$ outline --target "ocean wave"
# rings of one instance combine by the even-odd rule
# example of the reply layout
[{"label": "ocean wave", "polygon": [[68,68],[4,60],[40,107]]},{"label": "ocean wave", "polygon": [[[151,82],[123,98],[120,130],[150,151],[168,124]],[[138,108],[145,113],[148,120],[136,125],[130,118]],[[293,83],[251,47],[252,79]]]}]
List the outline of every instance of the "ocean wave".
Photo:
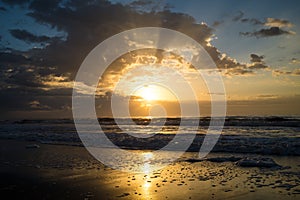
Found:
[{"label": "ocean wave", "polygon": [[[212,151],[219,152],[246,153],[273,154],[280,155],[300,155],[300,129],[299,125],[300,118],[296,117],[277,117],[273,116],[263,117],[243,117],[236,116],[232,117],[227,117],[222,134],[218,142]],[[138,118],[134,119],[135,124],[129,124],[127,119],[118,119],[119,124],[122,128],[122,131],[113,118],[100,118],[99,123],[109,139],[118,146],[125,149],[141,149],[156,150],[162,148],[174,139],[175,134],[179,134],[181,140],[184,141],[186,136],[190,133],[194,126],[199,126],[197,134],[188,151],[199,151],[208,127],[210,119],[208,116],[203,118],[167,118],[162,128],[158,130],[156,126],[160,125],[164,119],[160,118],[151,119],[143,118]],[[77,133],[73,120],[67,119],[36,120],[1,121],[0,126],[0,138],[5,139],[11,139],[37,141],[43,143],[67,145],[82,145]],[[153,134],[153,136],[146,138],[134,137],[135,134]],[[183,121],[185,125],[179,130],[179,124]],[[86,123],[90,122],[87,119]]]},{"label": "ocean wave", "polygon": [[[225,122],[224,126],[273,126],[296,127],[300,127],[300,116],[264,116],[266,117],[258,116],[225,116]],[[191,117],[187,118],[142,118],[133,118],[132,120],[138,125],[146,125],[151,124],[156,125],[161,125],[161,121],[165,121],[165,126],[180,125],[181,122],[188,126],[194,126],[198,125],[203,126],[208,126],[210,122],[211,118],[209,117]],[[4,120],[0,121],[0,124],[72,124],[75,122],[71,119],[37,119],[39,120],[31,119],[25,119],[21,120]],[[115,125],[117,121],[113,118],[98,118],[99,123],[105,125]],[[117,123],[123,124],[127,124],[130,119],[126,118],[119,118]],[[223,118],[219,117],[220,121]],[[88,118],[86,121],[89,122]]]}]

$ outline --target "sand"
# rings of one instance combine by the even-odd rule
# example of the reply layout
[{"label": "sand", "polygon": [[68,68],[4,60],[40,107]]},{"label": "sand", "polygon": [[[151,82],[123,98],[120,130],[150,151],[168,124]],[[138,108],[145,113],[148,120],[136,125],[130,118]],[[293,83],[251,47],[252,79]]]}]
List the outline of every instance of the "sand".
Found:
[{"label": "sand", "polygon": [[[7,195],[11,199],[126,199],[240,199],[300,199],[300,157],[267,156],[275,161],[281,168],[273,168],[243,167],[232,161],[226,162],[214,162],[216,159],[193,162],[188,161],[192,153],[188,153],[182,158],[161,170],[150,173],[128,173],[112,169],[103,165],[96,160],[82,147],[58,145],[41,144],[33,142],[9,140],[0,140],[1,149],[0,154],[0,190],[2,195]],[[222,158],[232,156],[227,154],[209,154],[209,157]],[[246,155],[233,155],[237,157]]]}]

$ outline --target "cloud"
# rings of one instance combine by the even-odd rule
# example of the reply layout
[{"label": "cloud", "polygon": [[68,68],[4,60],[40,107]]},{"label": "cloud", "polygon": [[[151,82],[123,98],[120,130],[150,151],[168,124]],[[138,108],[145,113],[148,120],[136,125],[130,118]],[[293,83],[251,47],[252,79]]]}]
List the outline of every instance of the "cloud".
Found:
[{"label": "cloud", "polygon": [[289,64],[300,64],[300,60],[296,58],[292,58]]},{"label": "cloud", "polygon": [[222,62],[218,64],[219,68],[225,68],[225,75],[233,76],[234,75],[242,75],[246,76],[253,75],[256,73],[256,70],[269,69],[269,65],[268,67],[263,60],[264,58],[264,56],[260,56],[256,54],[250,54],[250,63],[240,63],[236,61],[236,60],[229,57],[223,55],[223,58],[221,60]]},{"label": "cloud", "polygon": [[273,76],[289,75],[292,76],[299,76],[300,74],[300,69],[294,69],[293,71],[281,70],[276,69],[278,70],[273,70],[272,73]]},{"label": "cloud", "polygon": [[238,21],[242,19],[244,15],[244,12],[240,11],[238,11],[238,14],[233,17],[232,20],[233,21]]},{"label": "cloud", "polygon": [[255,36],[256,38],[265,37],[269,37],[283,35],[295,35],[296,33],[292,31],[290,31],[284,30],[278,27],[272,27],[264,29],[264,28],[257,31],[251,32],[240,32],[240,35],[247,36]]},{"label": "cloud", "polygon": [[252,71],[254,70],[243,68],[245,67],[238,67],[240,68],[236,68],[230,69],[225,71],[225,75],[231,76],[235,75],[233,76],[242,75],[246,76],[248,75],[252,75],[256,74]]},{"label": "cloud", "polygon": [[217,27],[224,23],[224,21],[222,20],[220,21],[213,21],[215,22],[211,25],[214,27]]},{"label": "cloud", "polygon": [[61,75],[53,74],[49,74],[49,75],[41,77],[41,81],[40,79],[42,85],[41,87],[45,90],[50,90],[64,88],[73,88],[73,81],[70,80],[69,76],[60,74]]},{"label": "cloud", "polygon": [[268,37],[282,35],[292,35],[297,34],[294,32],[289,30],[281,29],[284,28],[290,28],[294,25],[291,22],[285,19],[271,18],[267,18],[263,20],[258,19],[254,18],[243,18],[244,14],[242,12],[237,16],[235,17],[233,21],[238,21],[244,23],[249,23],[256,26],[258,25],[266,27],[261,29],[250,32],[240,32],[240,35],[247,36],[253,36],[258,38],[263,37]]},{"label": "cloud", "polygon": [[35,72],[31,71],[27,71],[26,68],[21,68],[21,67],[16,70],[16,69],[12,71],[7,76],[5,81],[8,85],[16,87],[21,86],[24,88],[27,87],[38,87],[41,85],[40,82],[40,78]]},{"label": "cloud", "polygon": [[[169,28],[183,33],[194,39],[202,45],[214,61],[219,69],[226,75],[230,76],[237,75],[250,75],[255,74],[256,70],[265,68],[264,61],[258,62],[257,58],[253,58],[253,63],[241,63],[221,52],[217,48],[210,44],[210,42],[214,36],[214,29],[203,23],[198,24],[194,18],[186,14],[173,12],[164,8],[155,8],[150,12],[141,12],[130,5],[113,4],[108,1],[100,1],[88,0],[84,1],[70,0],[71,1],[49,0],[41,1],[37,0],[27,1],[18,0],[16,1],[3,1],[10,5],[21,5],[28,8],[28,15],[37,22],[66,33],[67,37],[64,41],[58,37],[52,37],[42,34],[33,34],[29,26],[23,29],[14,29],[10,30],[11,35],[18,39],[31,43],[48,43],[42,48],[29,50],[24,52],[15,50],[4,51],[0,53],[1,76],[0,81],[0,105],[1,109],[14,111],[19,110],[31,110],[33,105],[41,109],[65,109],[71,106],[72,84],[77,71],[87,54],[99,43],[113,35],[129,29],[148,26]],[[126,55],[112,64],[110,69],[106,73],[107,77],[104,79],[111,83],[118,79],[122,73],[125,73],[128,66],[132,61],[142,54],[142,52],[136,53],[131,51],[131,54]],[[151,52],[157,57],[157,62],[161,61],[163,58],[158,51]],[[241,11],[233,20],[239,20],[244,16]],[[147,3],[146,1],[134,4],[136,4]],[[22,95],[22,100],[18,97]],[[105,93],[108,91],[101,91]]]},{"label": "cloud", "polygon": [[7,4],[11,6],[16,5],[22,5],[27,3],[31,1],[29,0],[2,0],[2,2]]},{"label": "cloud", "polygon": [[164,1],[146,0],[139,0],[129,3],[128,5],[138,11],[145,12],[154,12],[166,10],[168,10],[173,7],[172,6]]},{"label": "cloud", "polygon": [[255,54],[250,54],[251,60],[250,58],[250,62],[262,62],[262,61],[264,57],[265,56],[259,56]]},{"label": "cloud", "polygon": [[263,23],[261,20],[253,18],[244,18],[239,20],[243,23],[249,23],[255,25],[264,25],[264,21]]},{"label": "cloud", "polygon": [[250,54],[250,60],[251,64],[248,65],[248,68],[251,69],[267,69],[269,68],[265,63],[263,60],[264,58],[263,54],[262,56],[260,56],[256,54]]},{"label": "cloud", "polygon": [[34,110],[38,109],[36,110],[50,110],[50,107],[46,105],[42,105],[38,100],[34,100],[30,102],[29,103],[30,108],[34,109]]},{"label": "cloud", "polygon": [[272,99],[277,99],[281,97],[279,95],[271,94],[260,94],[262,95],[258,95],[253,98],[259,100]]},{"label": "cloud", "polygon": [[0,11],[7,11],[7,9],[6,8],[1,6],[0,9]]},{"label": "cloud", "polygon": [[[28,52],[29,58],[36,61],[32,64],[37,64],[46,67],[56,67],[56,71],[60,74],[70,73],[70,77],[73,77],[83,59],[92,48],[108,37],[121,31],[136,27],[151,26],[165,27],[180,31],[188,35],[199,42],[209,53],[220,69],[236,68],[247,67],[228,57],[222,57],[222,53],[216,48],[212,46],[209,42],[213,36],[213,29],[204,23],[197,24],[193,18],[185,14],[177,13],[173,13],[167,10],[151,13],[139,13],[127,6],[118,4],[114,5],[104,1],[97,1],[92,3],[88,1],[83,2],[75,1],[67,1],[63,4],[56,1],[48,1],[39,2],[41,1],[33,1],[29,6],[32,11],[28,14],[40,23],[47,24],[58,29],[66,32],[68,36],[66,41],[53,41],[47,36],[37,36],[23,30],[13,30],[15,36],[21,39],[33,42],[41,42],[50,41],[46,48],[39,50],[32,50]],[[153,1],[139,1],[132,4],[149,4]],[[244,13],[240,11],[234,20],[241,18]],[[122,19],[113,13],[117,13],[123,16]],[[113,23],[118,26],[112,26]]]},{"label": "cloud", "polygon": [[[67,108],[71,106],[70,101],[71,103],[71,98],[72,90],[68,89],[67,91],[57,90],[51,90],[47,91],[36,88],[18,87],[20,88],[13,88],[1,89],[0,98],[0,107],[2,114],[2,118],[7,115],[11,115],[11,117],[18,118],[23,118],[23,116],[13,116],[13,113],[17,111],[30,111],[37,110],[37,108],[31,108],[32,102],[37,101],[40,105],[38,110],[45,110],[53,112],[56,111],[60,111],[63,116],[64,112],[68,111]],[[44,117],[46,116],[32,115],[31,118],[40,117]],[[57,117],[57,115],[56,115],[52,117]]]},{"label": "cloud", "polygon": [[251,70],[257,69],[255,70],[260,69],[267,69],[270,67],[268,66],[263,63],[253,63],[255,64],[249,65],[249,69],[253,69]]},{"label": "cloud", "polygon": [[[53,27],[66,32],[68,36],[66,42],[56,43],[53,42],[44,49],[30,52],[37,60],[42,59],[41,64],[50,67],[56,65],[58,71],[62,73],[70,72],[73,77],[80,64],[88,53],[92,49],[98,44],[107,38],[122,31],[134,28],[147,26],[162,27],[173,29],[183,32],[200,42],[203,46],[207,46],[207,39],[212,36],[213,29],[204,24],[195,24],[195,20],[191,17],[187,15],[179,13],[173,13],[169,11],[165,11],[152,13],[140,13],[127,6],[119,5],[113,5],[108,2],[99,1],[91,5],[87,2],[67,1],[63,8],[60,7],[52,9],[53,5],[48,6],[50,9],[44,12],[44,4],[42,3],[31,6],[33,10],[28,14],[39,22],[44,24],[48,24]],[[70,6],[73,10],[69,10]],[[119,18],[120,15],[124,17]]]},{"label": "cloud", "polygon": [[43,35],[42,36],[38,36],[31,33],[25,30],[16,29],[13,29],[9,30],[10,34],[16,38],[20,40],[22,40],[28,43],[46,43],[53,42],[54,40],[58,40],[61,38],[59,37],[51,37]]},{"label": "cloud", "polygon": [[291,75],[292,73],[292,71],[277,70],[273,70],[272,73],[273,76],[287,75]]},{"label": "cloud", "polygon": [[[57,1],[47,0],[42,2],[40,1],[5,1],[10,5],[20,5],[29,7],[28,15],[34,18],[37,22],[64,32],[69,36],[64,40],[55,40],[48,36],[42,35],[35,35],[28,31],[23,29],[14,29],[9,31],[13,36],[29,43],[50,43],[43,48],[37,49],[33,49],[23,52],[15,50],[0,52],[1,77],[0,82],[1,86],[0,105],[2,111],[9,111],[28,110],[33,109],[31,105],[37,106],[38,101],[41,108],[62,109],[71,105],[72,81],[81,63],[88,53],[98,44],[107,38],[122,31],[137,27],[154,26],[169,28],[184,32],[201,43],[203,46],[207,46],[207,39],[212,36],[212,29],[205,24],[196,24],[194,19],[187,15],[179,13],[174,13],[166,10],[152,13],[141,13],[136,11],[129,6],[118,4],[112,4],[107,1]],[[110,74],[119,73],[122,68],[118,66],[112,69]],[[18,97],[22,94],[22,101]]]},{"label": "cloud", "polygon": [[296,69],[293,71],[293,75],[300,75],[300,69]]},{"label": "cloud", "polygon": [[26,57],[19,52],[0,52],[0,65],[5,66],[14,66],[23,64],[27,64],[31,62],[31,59]]},{"label": "cloud", "polygon": [[134,1],[129,4],[132,6],[144,6],[155,3],[155,1],[151,0],[137,0],[139,1]]},{"label": "cloud", "polygon": [[271,18],[267,18],[263,20],[262,20],[255,18],[242,18],[243,15],[239,15],[239,17],[235,17],[233,21],[239,21],[243,23],[249,23],[253,25],[262,25],[268,27],[275,27],[284,28],[282,27],[290,28],[294,25],[289,21],[285,19]]},{"label": "cloud", "polygon": [[293,24],[287,20],[283,19],[271,18],[267,18],[265,23],[263,24],[266,26],[273,27],[277,27],[281,28],[283,27],[287,27],[289,28],[293,26]]}]

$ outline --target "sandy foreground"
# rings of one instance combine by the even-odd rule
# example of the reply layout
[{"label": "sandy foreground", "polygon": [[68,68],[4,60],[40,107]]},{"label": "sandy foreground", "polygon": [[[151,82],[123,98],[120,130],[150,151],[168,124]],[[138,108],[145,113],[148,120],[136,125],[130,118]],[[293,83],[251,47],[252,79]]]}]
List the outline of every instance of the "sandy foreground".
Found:
[{"label": "sandy foreground", "polygon": [[[2,195],[6,195],[11,199],[107,199],[231,199],[300,199],[300,157],[264,156],[273,159],[281,168],[242,167],[233,162],[215,162],[211,161],[193,162],[188,160],[192,153],[188,153],[178,161],[158,171],[150,173],[131,173],[114,170],[105,166],[91,156],[83,147],[42,144],[26,141],[0,140],[0,190]],[[229,154],[220,154],[213,153],[208,157],[229,157]],[[40,148],[27,148],[33,144],[38,144]]]}]

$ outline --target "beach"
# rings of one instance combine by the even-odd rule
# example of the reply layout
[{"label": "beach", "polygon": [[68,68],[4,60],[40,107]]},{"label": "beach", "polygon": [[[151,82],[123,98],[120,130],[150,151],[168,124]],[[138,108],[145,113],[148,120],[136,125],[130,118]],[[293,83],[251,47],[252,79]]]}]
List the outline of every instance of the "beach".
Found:
[{"label": "beach", "polygon": [[[1,194],[6,195],[12,199],[16,198],[29,199],[297,199],[300,195],[300,156],[266,156],[238,154],[212,153],[202,160],[193,160],[193,152],[186,153],[175,162],[158,171],[139,173],[130,173],[112,169],[105,166],[91,156],[84,147],[77,146],[45,144],[29,141],[5,140],[1,139],[0,169],[1,177]],[[270,158],[278,165],[240,166],[237,161],[240,157],[245,158]]]},{"label": "beach", "polygon": [[300,19],[300,1],[224,1],[202,1],[104,0],[44,0],[0,0],[0,76],[0,199],[61,200],[140,200],[230,199],[235,200],[278,200],[300,199]]}]

